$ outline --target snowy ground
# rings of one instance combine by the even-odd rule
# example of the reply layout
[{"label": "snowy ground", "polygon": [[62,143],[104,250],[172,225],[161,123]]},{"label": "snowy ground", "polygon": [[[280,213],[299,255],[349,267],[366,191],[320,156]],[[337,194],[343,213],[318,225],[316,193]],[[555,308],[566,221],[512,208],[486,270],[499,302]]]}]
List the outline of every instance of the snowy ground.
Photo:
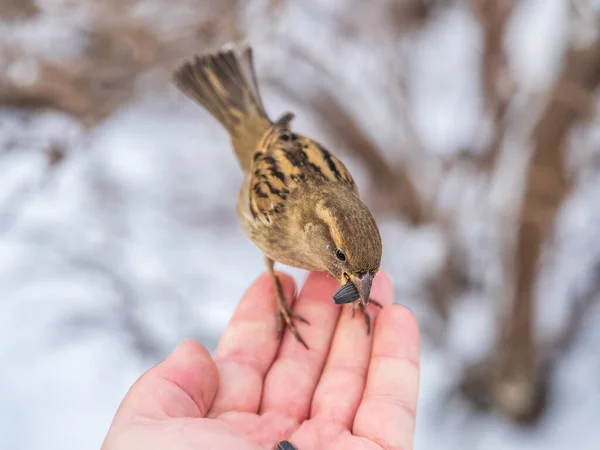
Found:
[{"label": "snowy ground", "polygon": [[[25,209],[2,208],[0,248],[0,448],[13,450],[98,448],[121,398],[138,375],[166,355],[183,337],[195,337],[212,349],[244,289],[264,269],[260,252],[242,234],[235,219],[235,201],[241,176],[224,132],[208,116],[167,86],[124,106],[90,135],[82,135],[77,123],[57,113],[42,113],[26,118],[13,110],[0,110],[0,143],[10,135],[18,149],[0,158],[0,203],[20,205],[19,198],[28,198]],[[279,63],[286,48],[275,38],[284,34],[339,74],[342,83],[336,88],[383,149],[399,148],[398,107],[386,101],[388,89],[378,68],[399,53],[405,56],[411,119],[428,152],[451,155],[473,143],[482,109],[477,65],[481,35],[477,22],[460,8],[441,16],[406,41],[390,42],[384,38],[391,24],[380,10],[362,8],[361,25],[374,31],[346,40],[333,37],[340,32],[331,24],[341,12],[342,2],[293,2],[275,30],[260,25],[263,2],[254,2],[247,16],[259,72],[274,77],[302,77]],[[477,415],[457,400],[444,407],[444,402],[464,363],[480,356],[492,342],[493,309],[471,292],[454,308],[447,349],[434,348],[425,338],[422,353],[422,377],[417,425],[417,449],[563,449],[569,446],[583,450],[599,448],[600,374],[600,327],[588,326],[575,350],[559,367],[552,391],[553,400],[541,424],[533,429],[519,429],[500,417]],[[584,289],[600,250],[597,228],[600,201],[600,181],[595,173],[584,180],[561,214],[558,251],[539,283],[540,322],[546,330],[558,329],[572,294]],[[436,228],[411,230],[390,219],[380,220],[385,244],[383,265],[396,277],[397,300],[420,311],[422,281],[435,271],[446,248]],[[528,34],[520,24],[522,46],[509,44],[515,69],[525,85],[540,88],[555,76],[560,62],[548,48],[559,49],[567,33],[547,33],[565,26],[565,1],[535,1],[521,11],[514,22],[531,24]],[[498,233],[486,196],[479,190],[478,179],[453,175],[444,180],[440,203],[456,202],[457,192],[470,199],[454,206],[464,229],[459,233],[473,261],[484,261],[486,270],[493,271],[488,242]],[[297,113],[296,128],[304,134],[320,137],[326,124],[311,123],[309,111],[265,87],[266,108],[274,115],[289,109]],[[43,169],[44,159],[35,150],[51,140],[70,143],[70,157],[49,178]],[[315,24],[310,8],[320,8],[321,22]],[[350,161],[360,185],[364,177],[354,161]],[[598,143],[597,133],[587,131],[582,138]],[[600,324],[598,307],[586,322]],[[56,39],[69,34],[55,25]],[[290,269],[301,283],[305,273]],[[44,38],[55,36],[46,28]],[[402,158],[390,152],[390,160]]]}]

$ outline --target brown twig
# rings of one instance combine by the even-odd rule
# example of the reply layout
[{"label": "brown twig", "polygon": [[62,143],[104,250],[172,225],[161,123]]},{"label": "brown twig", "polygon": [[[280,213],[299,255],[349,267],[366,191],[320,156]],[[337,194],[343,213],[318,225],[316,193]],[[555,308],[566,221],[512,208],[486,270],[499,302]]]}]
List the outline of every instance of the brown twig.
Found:
[{"label": "brown twig", "polygon": [[483,55],[481,61],[482,82],[485,100],[484,107],[488,117],[494,124],[494,132],[488,149],[478,161],[479,168],[488,171],[495,167],[497,158],[499,154],[506,131],[507,121],[506,116],[510,101],[515,91],[515,86],[507,65],[507,58],[504,46],[504,40],[505,30],[514,8],[514,0],[472,0],[472,7],[483,29]]},{"label": "brown twig", "polygon": [[0,18],[7,20],[19,19],[20,20],[34,16],[40,11],[34,0],[0,0]]},{"label": "brown twig", "polygon": [[546,380],[540,380],[538,370],[539,356],[534,345],[533,330],[534,306],[534,288],[543,243],[548,237],[553,229],[559,208],[570,191],[571,183],[567,175],[562,155],[563,143],[571,127],[582,115],[582,110],[557,99],[556,91],[567,85],[579,86],[583,90],[592,91],[600,82],[600,42],[582,50],[573,48],[566,57],[566,64],[545,112],[535,130],[535,147],[528,172],[518,234],[516,261],[516,293],[503,327],[498,346],[499,364],[494,385],[496,403],[505,413],[516,419],[529,419],[537,409],[536,402],[539,398],[539,390]]},{"label": "brown twig", "polygon": [[[201,17],[196,27],[184,27],[167,36],[144,22],[131,16],[125,7],[132,2],[119,2],[110,5],[104,4],[99,8],[91,29],[85,32],[86,47],[82,55],[67,60],[57,61],[34,55],[37,73],[34,83],[26,82],[0,74],[0,104],[28,109],[52,108],[66,112],[91,127],[108,116],[118,107],[132,98],[135,93],[134,86],[140,74],[152,68],[162,68],[168,80],[170,72],[178,59],[213,43],[216,39],[239,38],[237,10],[237,0],[215,2],[215,16]],[[24,56],[18,49],[2,49],[5,59],[16,61]]]}]

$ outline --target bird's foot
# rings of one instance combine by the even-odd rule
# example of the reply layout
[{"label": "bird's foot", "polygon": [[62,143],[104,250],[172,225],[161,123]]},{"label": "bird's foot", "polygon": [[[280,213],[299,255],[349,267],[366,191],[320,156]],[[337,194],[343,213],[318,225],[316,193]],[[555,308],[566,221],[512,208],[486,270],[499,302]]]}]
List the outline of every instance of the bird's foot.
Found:
[{"label": "bird's foot", "polygon": [[285,297],[279,278],[275,274],[277,308],[277,338],[281,339],[286,325],[298,341],[308,350],[308,346],[301,336],[296,327],[295,321],[299,321],[308,325],[311,325],[305,318],[294,312]]},{"label": "bird's foot", "polygon": [[[371,319],[369,314],[367,310],[367,306],[363,304],[360,300],[355,301],[357,302],[352,303],[352,318],[354,318],[357,309],[359,306],[363,314],[367,328],[367,335],[369,335],[371,330]],[[369,302],[380,308],[384,308],[382,304],[374,300],[370,299]]]}]

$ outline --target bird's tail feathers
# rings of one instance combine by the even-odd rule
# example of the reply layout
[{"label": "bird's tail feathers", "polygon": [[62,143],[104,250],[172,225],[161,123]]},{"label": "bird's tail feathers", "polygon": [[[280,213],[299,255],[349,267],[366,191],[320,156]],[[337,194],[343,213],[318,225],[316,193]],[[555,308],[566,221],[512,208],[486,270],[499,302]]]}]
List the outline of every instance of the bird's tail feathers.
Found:
[{"label": "bird's tail feathers", "polygon": [[183,63],[174,73],[174,82],[183,93],[200,104],[226,128],[230,134],[243,167],[247,168],[249,153],[253,153],[256,144],[271,124],[262,102],[256,81],[251,48],[248,44],[228,44],[218,51],[197,56],[192,60]]}]

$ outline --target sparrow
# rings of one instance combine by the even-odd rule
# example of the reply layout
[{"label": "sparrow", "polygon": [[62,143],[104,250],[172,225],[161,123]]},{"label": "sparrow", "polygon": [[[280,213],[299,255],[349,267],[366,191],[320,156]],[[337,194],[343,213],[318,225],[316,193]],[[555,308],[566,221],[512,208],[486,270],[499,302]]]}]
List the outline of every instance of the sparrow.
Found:
[{"label": "sparrow", "polygon": [[274,280],[277,306],[277,335],[279,340],[286,325],[298,341],[308,349],[297,328],[297,322],[309,323],[306,319],[294,312],[284,294],[281,283],[274,270],[275,262],[312,271],[326,272],[339,281],[342,286],[335,297],[336,303],[351,303],[353,317],[358,307],[363,312],[369,334],[371,321],[367,310],[373,278],[379,269],[382,255],[382,240],[374,217],[360,198],[356,184],[344,164],[318,142],[292,131],[291,125],[294,115],[289,112],[272,122],[267,114],[258,90],[251,46],[245,43],[228,43],[219,50],[198,55],[180,65],[173,73],[174,83],[182,93],[202,106],[227,130],[244,176],[237,200],[237,215],[243,231],[264,254],[267,268]]}]

